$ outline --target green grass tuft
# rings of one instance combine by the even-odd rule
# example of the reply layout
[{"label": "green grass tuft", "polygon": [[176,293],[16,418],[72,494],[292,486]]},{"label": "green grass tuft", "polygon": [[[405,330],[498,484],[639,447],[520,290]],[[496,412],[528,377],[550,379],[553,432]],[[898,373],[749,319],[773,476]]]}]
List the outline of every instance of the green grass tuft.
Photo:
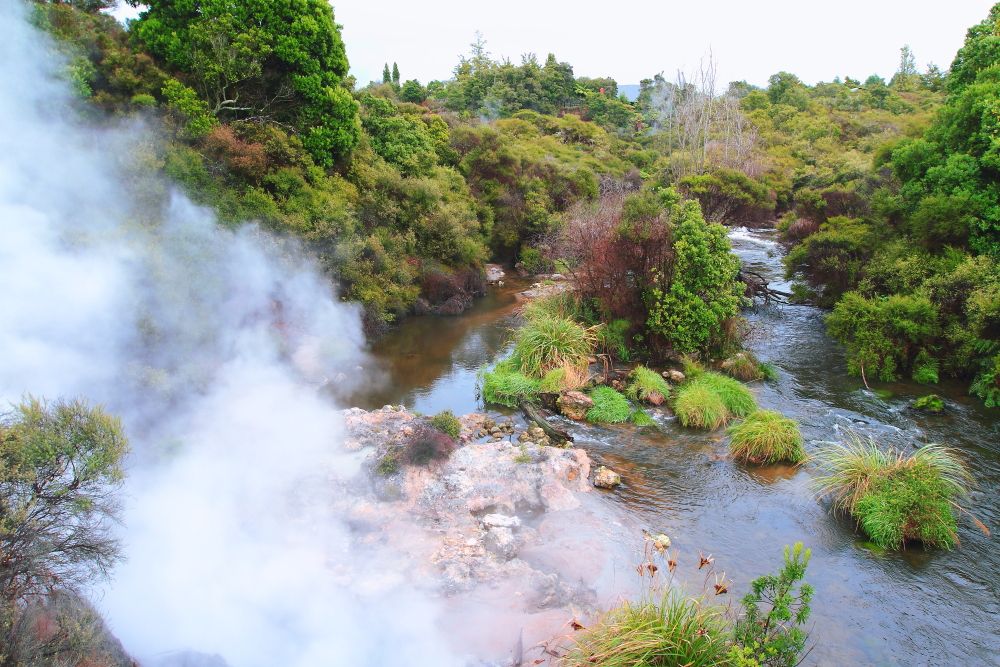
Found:
[{"label": "green grass tuft", "polygon": [[734,378],[744,381],[756,381],[764,379],[765,375],[757,358],[750,351],[741,351],[728,358],[722,363],[721,368],[726,374]]},{"label": "green grass tuft", "polygon": [[926,445],[910,456],[891,450],[883,450],[874,440],[851,434],[845,443],[832,446],[818,453],[816,458],[821,470],[814,483],[820,497],[831,497],[834,510],[850,513],[874,542],[882,548],[899,548],[912,539],[930,546],[949,548],[956,542],[954,511],[957,499],[967,494],[972,480],[966,466],[954,452],[939,445]]},{"label": "green grass tuft", "polygon": [[512,369],[509,362],[501,362],[493,370],[483,374],[481,390],[483,401],[488,404],[502,405],[507,407],[516,408],[521,400],[532,400],[538,395],[540,382]]},{"label": "green grass tuft", "polygon": [[670,666],[708,667],[728,664],[729,636],[721,610],[669,591],[657,599],[650,595],[637,602],[626,602],[609,612],[594,625],[577,635],[575,644],[561,664],[565,667],[589,667],[596,664],[605,667]]},{"label": "green grass tuft", "polygon": [[634,400],[647,402],[657,406],[661,404],[670,396],[670,386],[662,376],[654,371],[641,365],[634,368],[630,375],[630,383],[627,389],[627,395]]},{"label": "green grass tuft", "polygon": [[550,370],[565,366],[577,369],[586,369],[596,341],[594,332],[569,319],[542,314],[534,317],[529,317],[521,328],[517,330],[514,340],[514,348],[511,360],[516,370],[530,377],[541,378]]},{"label": "green grass tuft", "polygon": [[594,402],[594,406],[587,411],[586,420],[592,423],[612,423],[616,424],[628,422],[632,414],[633,410],[626,397],[612,388],[605,386],[600,386],[593,389],[590,393],[590,397]]},{"label": "green grass tuft", "polygon": [[686,427],[709,429],[715,429],[726,424],[730,420],[730,415],[719,395],[704,385],[694,382],[690,382],[680,387],[677,393],[674,409],[676,415],[681,424]]},{"label": "green grass tuft", "polygon": [[634,411],[630,417],[630,422],[637,426],[652,426],[656,425],[655,420],[647,413],[644,410],[638,409]]},{"label": "green grass tuft", "polygon": [[539,391],[543,393],[558,393],[563,387],[566,377],[566,368],[554,368],[546,373],[539,384]]},{"label": "green grass tuft", "polygon": [[702,363],[690,356],[686,356],[681,359],[682,370],[687,380],[693,380],[705,372],[705,368]]},{"label": "green grass tuft", "polygon": [[697,378],[694,383],[699,384],[716,393],[721,399],[731,417],[740,418],[744,417],[757,410],[757,404],[753,395],[747,387],[737,380],[712,372],[706,372]]},{"label": "green grass tuft", "polygon": [[773,382],[777,380],[779,376],[777,368],[773,364],[765,362],[760,364],[760,370],[765,381]]},{"label": "green grass tuft", "polygon": [[765,464],[782,462],[799,463],[806,459],[803,447],[803,440],[798,427],[794,420],[785,417],[776,411],[758,410],[741,422],[730,427],[729,432],[731,436],[730,452],[733,457],[754,463]]},{"label": "green grass tuft", "polygon": [[450,409],[436,414],[430,421],[431,426],[453,438],[458,438],[461,430],[461,424],[458,419]]}]

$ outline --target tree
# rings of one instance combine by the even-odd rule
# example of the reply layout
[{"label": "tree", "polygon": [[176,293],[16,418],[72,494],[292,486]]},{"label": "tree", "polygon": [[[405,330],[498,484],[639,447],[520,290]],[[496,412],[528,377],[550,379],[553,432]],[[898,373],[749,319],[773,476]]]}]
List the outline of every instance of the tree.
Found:
[{"label": "tree", "polygon": [[116,491],[123,478],[121,463],[129,447],[120,422],[98,407],[92,408],[80,401],[48,403],[30,397],[0,417],[0,634],[0,653],[8,656],[17,651],[20,616],[60,591],[71,591],[94,576],[104,574],[119,557],[118,542],[111,536],[109,523],[117,519]]},{"label": "tree", "polygon": [[909,45],[904,45],[901,50],[900,64],[898,70],[892,79],[891,84],[900,90],[911,90],[919,80],[919,76],[915,62],[915,58]]},{"label": "tree", "polygon": [[406,81],[402,86],[400,92],[400,99],[404,101],[419,104],[425,101],[427,97],[427,92],[421,84],[416,80],[411,79]]},{"label": "tree", "polygon": [[[151,0],[130,31],[154,55],[179,71],[216,114],[239,119],[267,119],[280,121],[299,131],[304,145],[321,165],[328,166],[349,154],[360,138],[357,103],[342,84],[349,68],[344,45],[330,5],[323,0],[257,0],[235,3],[224,0],[193,0],[181,3],[164,0]],[[139,0],[128,0],[138,6]]]},{"label": "tree", "polygon": [[382,76],[382,83],[391,83],[391,73],[387,62],[384,65]]},{"label": "tree", "polygon": [[400,74],[398,66],[395,61],[392,68],[391,79],[393,85],[398,88],[400,84]]}]

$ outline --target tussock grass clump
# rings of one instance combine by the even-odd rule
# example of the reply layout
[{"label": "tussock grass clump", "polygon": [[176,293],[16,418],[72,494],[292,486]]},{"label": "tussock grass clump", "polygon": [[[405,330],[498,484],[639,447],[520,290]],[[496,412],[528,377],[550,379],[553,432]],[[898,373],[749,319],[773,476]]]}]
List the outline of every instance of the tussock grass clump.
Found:
[{"label": "tussock grass clump", "polygon": [[587,411],[586,420],[592,423],[612,423],[616,424],[628,422],[632,416],[633,410],[626,397],[611,387],[600,386],[593,389],[589,394],[595,405]]},{"label": "tussock grass clump", "polygon": [[757,404],[753,395],[747,387],[737,380],[712,372],[706,372],[694,381],[716,393],[721,399],[731,417],[738,418],[745,417],[757,409]]},{"label": "tussock grass clump", "polygon": [[761,363],[759,367],[764,380],[769,381],[774,381],[778,379],[778,370],[773,364],[765,362],[766,363]]},{"label": "tussock grass clump", "polygon": [[627,389],[628,396],[634,400],[641,401],[654,405],[660,405],[670,396],[670,386],[659,373],[640,365],[633,369],[630,375],[630,382]]},{"label": "tussock grass clump", "polygon": [[493,371],[483,373],[481,391],[483,400],[488,404],[502,405],[507,407],[516,408],[521,400],[532,400],[539,392],[540,381],[528,377],[512,368],[510,362],[502,362],[496,366]]},{"label": "tussock grass clump", "polygon": [[972,480],[966,466],[954,452],[939,445],[926,445],[909,456],[891,449],[883,450],[874,440],[851,434],[845,443],[828,447],[816,456],[822,473],[815,482],[818,495],[831,498],[833,510],[849,513],[875,543],[885,548],[901,548],[909,541],[917,541],[929,546],[951,548],[957,542],[955,510],[960,508],[956,501],[967,494]]},{"label": "tussock grass clump", "polygon": [[732,377],[745,382],[762,380],[766,377],[760,363],[754,354],[748,351],[741,351],[726,359],[721,365],[721,369],[728,375]]},{"label": "tussock grass clump", "polygon": [[580,305],[574,295],[570,292],[562,292],[535,299],[524,306],[521,314],[527,319],[537,319],[545,317],[576,320],[580,312]]},{"label": "tussock grass clump", "polygon": [[558,393],[562,391],[570,391],[578,389],[586,384],[588,377],[586,371],[580,368],[566,365],[562,367],[553,369],[547,372],[543,377],[539,386],[539,391],[545,393]]},{"label": "tussock grass clump", "polygon": [[535,317],[529,317],[521,328],[517,330],[514,340],[514,349],[511,360],[517,370],[530,377],[541,378],[549,371],[557,368],[566,367],[584,370],[588,367],[590,357],[593,352],[596,340],[594,331],[566,318],[541,315]]},{"label": "tussock grass clump", "polygon": [[796,422],[774,411],[758,410],[748,416],[745,420],[730,427],[729,432],[731,436],[730,452],[733,457],[753,463],[764,464],[783,462],[800,463],[805,459],[802,437]]},{"label": "tussock grass clump", "polygon": [[626,319],[616,319],[598,328],[597,336],[599,345],[606,353],[623,362],[629,362],[632,356],[628,346],[627,336],[632,324]]},{"label": "tussock grass clump", "polygon": [[686,427],[709,429],[716,429],[726,424],[730,418],[730,414],[720,396],[709,388],[697,382],[692,382],[684,385],[678,390],[674,407],[675,414],[682,425]]},{"label": "tussock grass clump", "polygon": [[705,372],[705,368],[703,364],[692,357],[686,356],[681,359],[682,371],[688,380],[693,380]]},{"label": "tussock grass clump", "polygon": [[697,600],[683,597],[675,592],[669,592],[658,598],[651,597],[637,602],[626,602],[609,612],[597,623],[577,637],[577,642],[561,664],[567,667],[581,667],[595,665],[606,667],[667,666],[682,665],[694,667],[718,666],[728,664],[727,655],[729,651],[728,632],[724,618],[719,608],[700,604]]},{"label": "tussock grass clump", "polygon": [[637,408],[632,414],[630,418],[631,423],[637,426],[652,426],[656,425],[655,420],[647,413],[643,410]]},{"label": "tussock grass clump", "polygon": [[461,430],[461,423],[451,410],[445,410],[432,417],[430,421],[431,426],[453,438],[458,438]]}]

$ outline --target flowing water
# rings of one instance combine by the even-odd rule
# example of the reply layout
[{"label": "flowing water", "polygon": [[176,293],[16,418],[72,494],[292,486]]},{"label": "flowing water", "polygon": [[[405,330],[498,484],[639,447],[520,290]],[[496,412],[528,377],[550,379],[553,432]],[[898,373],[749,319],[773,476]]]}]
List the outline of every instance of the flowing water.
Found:
[{"label": "flowing water", "polygon": [[[800,540],[813,549],[807,579],[816,589],[810,626],[813,648],[805,664],[906,664],[979,665],[1000,664],[1000,557],[997,541],[982,534],[966,516],[960,521],[961,546],[952,552],[915,549],[886,553],[867,543],[848,520],[834,517],[810,492],[811,466],[752,468],[725,459],[726,443],[723,431],[709,434],[682,429],[665,413],[656,415],[661,431],[570,425],[578,445],[623,474],[625,483],[616,493],[599,495],[610,511],[630,518],[624,525],[641,525],[670,534],[679,560],[696,561],[698,552],[713,553],[717,568],[733,581],[730,595],[742,595],[750,579],[778,566],[783,546]],[[935,388],[948,401],[946,414],[923,416],[906,408],[911,400],[928,389],[913,385],[890,385],[877,395],[846,373],[843,351],[825,335],[822,311],[808,306],[780,305],[747,314],[754,328],[749,347],[779,370],[778,380],[753,387],[761,407],[778,410],[800,422],[809,452],[851,429],[905,449],[927,442],[941,442],[962,450],[978,482],[969,504],[975,517],[995,530],[1000,521],[1000,415],[982,408],[954,385]],[[476,370],[502,353],[516,303],[517,284],[494,291],[467,314],[456,318],[414,318],[401,325],[373,351],[388,373],[386,388],[357,397],[360,404],[402,403],[426,413],[449,408],[458,413],[484,409],[475,392]],[[781,248],[769,232],[737,230],[731,233],[734,249],[746,264],[782,287]],[[623,570],[636,543],[626,528],[611,528],[605,538],[618,540]]]}]

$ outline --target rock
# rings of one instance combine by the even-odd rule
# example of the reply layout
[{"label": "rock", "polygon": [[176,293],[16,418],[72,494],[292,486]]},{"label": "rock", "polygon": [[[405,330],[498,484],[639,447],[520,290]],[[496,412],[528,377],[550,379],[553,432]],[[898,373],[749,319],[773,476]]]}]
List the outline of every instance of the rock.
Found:
[{"label": "rock", "polygon": [[675,369],[670,369],[662,372],[662,376],[669,381],[676,384],[682,383],[686,380],[684,373],[680,371]]},{"label": "rock", "polygon": [[413,309],[414,314],[419,315],[426,315],[431,314],[433,310],[429,302],[422,297],[419,297],[414,304]]},{"label": "rock", "polygon": [[451,297],[443,303],[434,308],[434,313],[439,315],[452,316],[460,314],[472,305],[472,297],[464,295],[455,295]]},{"label": "rock", "polygon": [[505,560],[509,560],[515,556],[517,551],[517,541],[511,528],[505,527],[492,527],[488,530],[484,540],[484,545],[487,551]]},{"label": "rock", "polygon": [[481,523],[488,528],[498,527],[509,528],[519,527],[521,523],[520,517],[500,514],[488,514],[481,519]]},{"label": "rock", "polygon": [[587,411],[591,409],[594,404],[592,399],[581,392],[577,391],[571,391],[563,394],[557,400],[557,405],[561,413],[571,419],[580,421],[585,419]]},{"label": "rock", "polygon": [[612,489],[621,484],[621,476],[616,472],[605,466],[600,466],[595,473],[593,483],[595,487],[607,489]]},{"label": "rock", "polygon": [[485,275],[487,283],[500,283],[505,276],[505,273],[499,264],[487,264],[485,267]]}]

